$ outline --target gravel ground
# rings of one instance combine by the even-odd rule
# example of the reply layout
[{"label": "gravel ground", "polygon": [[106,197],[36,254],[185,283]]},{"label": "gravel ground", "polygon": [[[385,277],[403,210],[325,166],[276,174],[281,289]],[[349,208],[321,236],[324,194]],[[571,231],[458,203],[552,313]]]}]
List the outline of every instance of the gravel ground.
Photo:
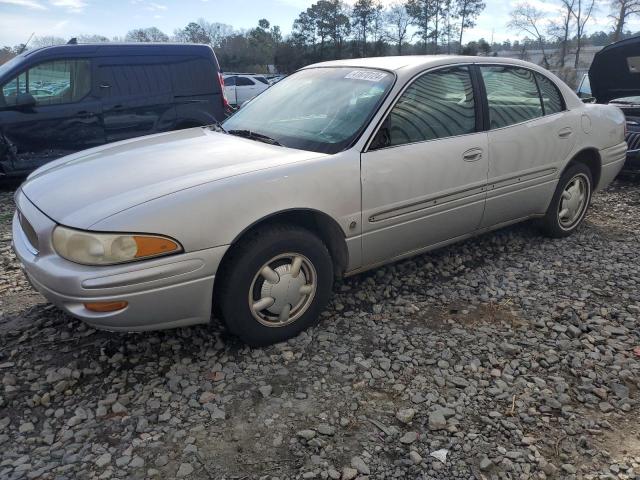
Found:
[{"label": "gravel ground", "polygon": [[0,478],[74,479],[79,478],[176,478],[203,479],[376,478],[419,479],[640,478],[640,426],[637,420],[640,379],[640,292],[640,192],[637,183],[621,181],[596,197],[587,222],[574,237],[556,241],[542,238],[531,225],[516,226],[346,280],[340,284],[321,325],[291,341],[264,349],[249,349],[226,335],[219,325],[143,334],[116,334],[96,331],[48,306],[25,282],[10,251],[11,190],[0,191]]}]

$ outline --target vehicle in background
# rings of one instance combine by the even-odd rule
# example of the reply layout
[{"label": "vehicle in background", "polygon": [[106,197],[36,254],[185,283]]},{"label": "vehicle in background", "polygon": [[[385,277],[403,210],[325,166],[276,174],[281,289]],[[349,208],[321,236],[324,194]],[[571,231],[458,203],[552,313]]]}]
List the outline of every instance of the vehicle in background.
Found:
[{"label": "vehicle in background", "polygon": [[0,66],[0,175],[25,175],[48,161],[73,152],[112,142],[139,136],[213,123],[224,120],[226,105],[218,61],[212,49],[204,45],[180,44],[102,44],[66,45],[43,48],[27,52]]},{"label": "vehicle in background", "polygon": [[230,105],[237,107],[241,106],[245,102],[252,99],[259,94],[266,90],[270,85],[267,79],[263,75],[243,74],[224,74],[224,89],[225,95]]},{"label": "vehicle in background", "polygon": [[590,82],[588,74],[584,74],[577,89],[576,93],[583,101],[593,99],[592,90],[591,92]]},{"label": "vehicle in background", "polygon": [[537,65],[517,60],[489,57],[407,56],[348,59],[308,66],[273,86],[219,125],[167,133],[109,145],[63,158],[34,172],[15,194],[17,209],[13,222],[13,246],[33,286],[57,306],[94,327],[125,331],[169,328],[210,322],[213,308],[231,331],[253,346],[281,342],[317,323],[329,299],[335,276],[348,276],[524,220],[537,218],[544,232],[551,237],[567,237],[578,229],[586,215],[593,192],[609,185],[625,162],[624,114],[612,106],[583,103],[565,83]]},{"label": "vehicle in background", "polygon": [[606,46],[597,53],[590,68],[588,76],[585,75],[578,90],[578,96],[588,95],[597,103],[614,105],[622,110],[625,115],[627,128],[626,139],[628,145],[627,158],[624,168],[626,172],[640,172],[640,37],[634,37]]},{"label": "vehicle in background", "polygon": [[277,83],[286,77],[286,75],[277,74],[274,74],[270,75],[266,75],[265,77],[271,86]]}]

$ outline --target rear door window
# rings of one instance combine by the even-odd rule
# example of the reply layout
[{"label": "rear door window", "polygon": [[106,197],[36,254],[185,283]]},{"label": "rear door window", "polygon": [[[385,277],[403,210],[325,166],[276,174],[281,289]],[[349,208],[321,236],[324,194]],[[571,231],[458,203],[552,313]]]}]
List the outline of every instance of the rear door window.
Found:
[{"label": "rear door window", "polygon": [[246,77],[242,77],[240,75],[236,80],[236,85],[239,86],[253,86],[255,85],[254,81]]},{"label": "rear door window", "polygon": [[504,66],[481,66],[480,68],[486,89],[489,111],[491,129],[502,128],[535,119],[544,116],[540,96],[533,72],[523,68]]},{"label": "rear door window", "polygon": [[557,86],[550,80],[542,74],[536,73],[536,77],[540,91],[544,107],[544,115],[550,115],[559,113],[565,110],[563,98]]}]

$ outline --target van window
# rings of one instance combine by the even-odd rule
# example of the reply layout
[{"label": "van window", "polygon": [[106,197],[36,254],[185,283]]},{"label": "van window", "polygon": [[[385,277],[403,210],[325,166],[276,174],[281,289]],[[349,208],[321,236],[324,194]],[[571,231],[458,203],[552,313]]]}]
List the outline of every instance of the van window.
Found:
[{"label": "van window", "polygon": [[523,68],[504,66],[480,66],[487,93],[489,108],[491,129],[501,128],[541,117],[543,113],[540,96],[533,72]]},{"label": "van window", "polygon": [[117,97],[121,97],[141,95],[155,95],[171,92],[171,86],[170,75],[168,66],[161,64],[114,64],[112,65],[103,65],[99,67],[98,72],[100,91],[103,96]]},{"label": "van window", "polygon": [[236,84],[236,78],[238,77],[232,76],[228,77],[226,77],[224,78],[224,82],[225,86],[235,86]]},{"label": "van window", "polygon": [[26,72],[14,78],[8,82],[2,87],[3,99],[3,105],[12,106],[16,104],[17,96],[22,93],[27,93],[27,82],[26,80],[27,76]]},{"label": "van window", "polygon": [[171,64],[170,68],[174,94],[180,96],[206,95],[216,93],[220,93],[220,88],[218,78],[218,71],[213,61],[208,60],[204,58],[194,58],[184,57],[187,59]]},{"label": "van window", "polygon": [[88,95],[91,89],[91,72],[89,60],[77,60],[58,60],[42,63],[33,67],[7,83],[2,88],[3,95],[7,106],[15,105],[18,93],[29,93],[35,98],[37,106],[78,102]]}]

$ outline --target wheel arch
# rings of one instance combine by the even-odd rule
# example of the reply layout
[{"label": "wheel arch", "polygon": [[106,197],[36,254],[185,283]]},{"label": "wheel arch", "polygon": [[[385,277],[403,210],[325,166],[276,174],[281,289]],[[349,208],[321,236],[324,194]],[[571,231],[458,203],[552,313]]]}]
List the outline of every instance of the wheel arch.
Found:
[{"label": "wheel arch", "polygon": [[578,163],[584,164],[590,170],[593,183],[593,191],[597,190],[600,182],[602,170],[602,163],[599,151],[593,147],[589,147],[581,150],[575,154],[565,168],[565,170],[573,164]]},{"label": "wheel arch", "polygon": [[317,235],[326,245],[333,261],[335,276],[342,276],[347,269],[349,258],[349,254],[346,242],[346,235],[336,220],[329,215],[318,210],[306,208],[293,208],[272,213],[255,221],[244,229],[232,240],[229,250],[222,259],[221,267],[228,257],[229,253],[244,236],[256,230],[269,225],[284,224],[300,226],[305,228]]}]

